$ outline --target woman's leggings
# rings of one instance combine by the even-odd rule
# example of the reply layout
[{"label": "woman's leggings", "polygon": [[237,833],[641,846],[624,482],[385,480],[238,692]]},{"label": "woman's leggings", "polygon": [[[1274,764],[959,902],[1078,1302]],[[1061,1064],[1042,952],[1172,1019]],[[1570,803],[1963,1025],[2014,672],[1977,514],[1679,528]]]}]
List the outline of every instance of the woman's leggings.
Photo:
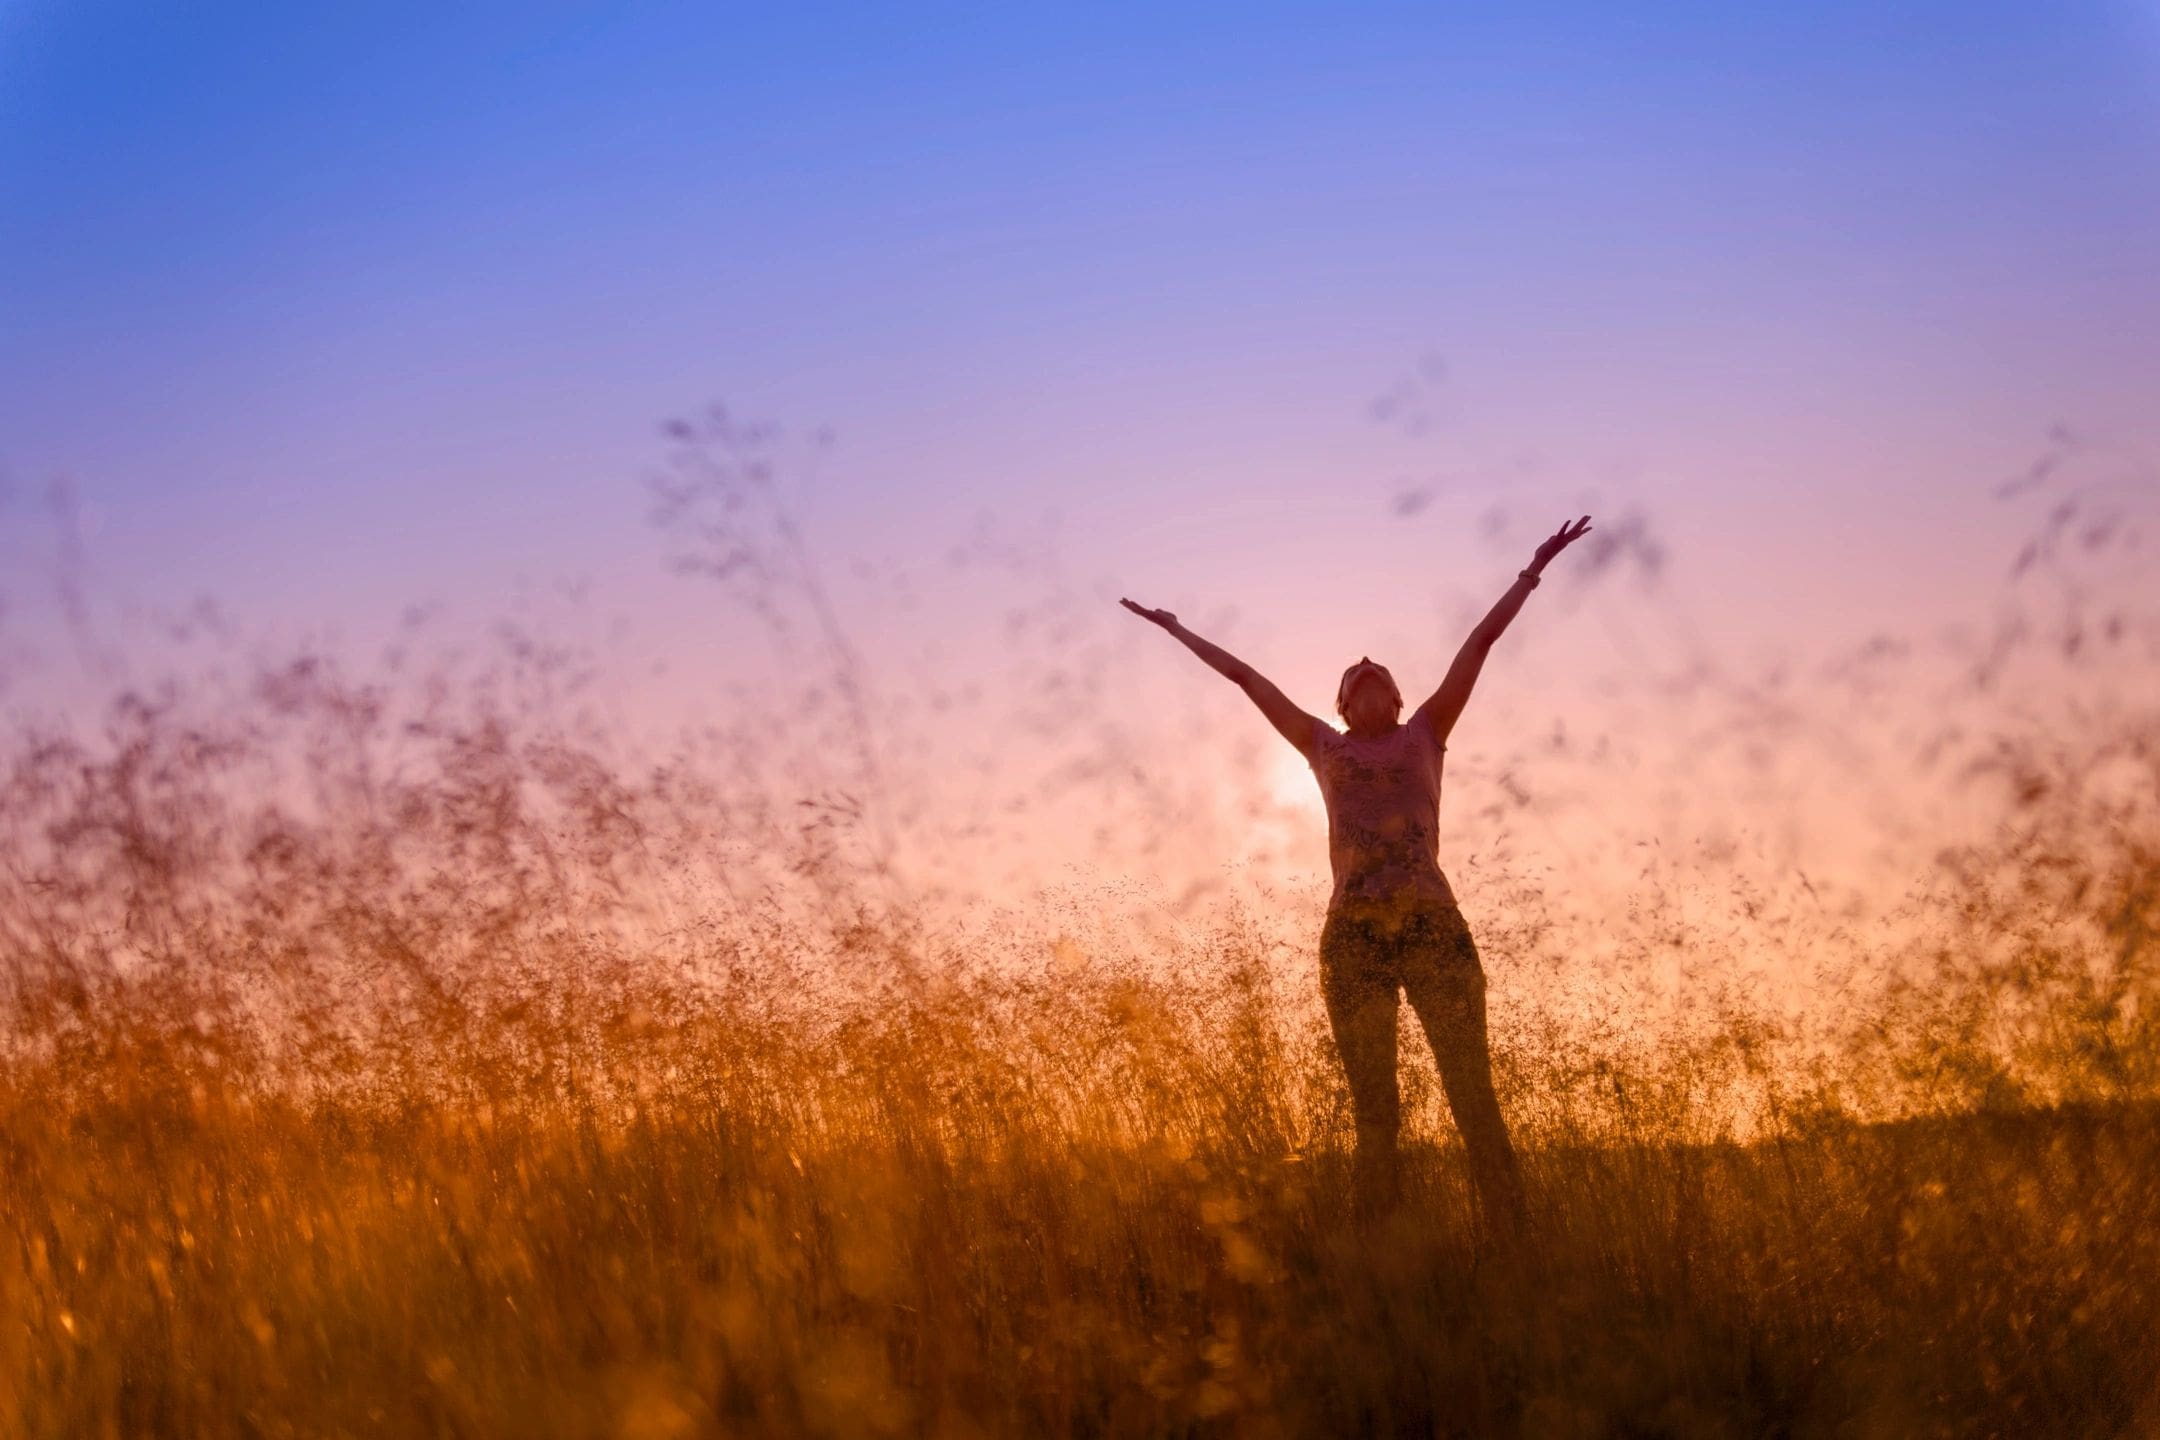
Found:
[{"label": "woman's leggings", "polygon": [[1321,975],[1326,1006],[1351,1089],[1357,1130],[1356,1189],[1361,1206],[1391,1205],[1396,1195],[1400,1098],[1397,1074],[1398,992],[1406,993],[1431,1045],[1479,1199],[1489,1220],[1505,1233],[1520,1230],[1524,1196],[1516,1158],[1493,1088],[1486,1023],[1486,978],[1467,924],[1456,906],[1434,901],[1397,916],[1336,909],[1325,922],[1320,941]]}]

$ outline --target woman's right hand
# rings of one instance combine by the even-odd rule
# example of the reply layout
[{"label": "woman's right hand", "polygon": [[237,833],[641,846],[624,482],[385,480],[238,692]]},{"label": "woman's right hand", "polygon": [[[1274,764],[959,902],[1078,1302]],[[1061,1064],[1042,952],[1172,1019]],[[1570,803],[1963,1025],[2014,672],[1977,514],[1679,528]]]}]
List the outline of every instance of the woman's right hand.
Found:
[{"label": "woman's right hand", "polygon": [[1143,607],[1130,600],[1121,598],[1120,604],[1142,618],[1149,620],[1167,630],[1174,630],[1177,625],[1177,618],[1173,613],[1166,610]]}]

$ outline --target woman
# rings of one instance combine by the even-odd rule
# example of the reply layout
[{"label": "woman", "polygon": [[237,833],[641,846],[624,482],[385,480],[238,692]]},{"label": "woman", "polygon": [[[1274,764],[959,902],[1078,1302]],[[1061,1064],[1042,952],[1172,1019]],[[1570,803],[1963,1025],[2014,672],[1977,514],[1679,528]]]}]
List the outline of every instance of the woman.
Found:
[{"label": "woman", "polygon": [[1355,1191],[1366,1214],[1392,1206],[1396,1197],[1400,1105],[1396,1064],[1398,997],[1406,993],[1431,1043],[1484,1213],[1503,1234],[1520,1234],[1524,1198],[1516,1158],[1493,1089],[1486,1027],[1485,976],[1469,930],[1437,861],[1437,812],[1445,745],[1488,655],[1554,556],[1589,530],[1587,515],[1545,540],[1508,591],[1469,635],[1439,687],[1403,722],[1402,695],[1386,668],[1364,657],[1342,676],[1335,706],[1347,729],[1342,733],[1296,706],[1251,666],[1182,627],[1173,614],[1122,600],[1127,609],[1161,626],[1243,690],[1313,768],[1327,808],[1333,889],[1319,945],[1323,996],[1351,1090],[1357,1129]]}]

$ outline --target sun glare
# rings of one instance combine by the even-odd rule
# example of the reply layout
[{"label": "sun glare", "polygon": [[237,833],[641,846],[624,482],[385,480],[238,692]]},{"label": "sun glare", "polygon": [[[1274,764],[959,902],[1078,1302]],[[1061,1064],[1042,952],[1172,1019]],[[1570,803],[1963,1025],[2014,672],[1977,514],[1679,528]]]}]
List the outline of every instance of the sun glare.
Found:
[{"label": "sun glare", "polygon": [[1324,816],[1324,807],[1318,786],[1309,762],[1295,750],[1279,746],[1270,764],[1270,786],[1273,799],[1287,808]]}]

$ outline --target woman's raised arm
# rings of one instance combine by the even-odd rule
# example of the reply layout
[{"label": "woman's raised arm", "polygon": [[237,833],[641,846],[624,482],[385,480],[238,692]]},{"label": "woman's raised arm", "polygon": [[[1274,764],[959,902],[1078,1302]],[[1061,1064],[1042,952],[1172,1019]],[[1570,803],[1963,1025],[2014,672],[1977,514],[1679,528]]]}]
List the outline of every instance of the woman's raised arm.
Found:
[{"label": "woman's raised arm", "polygon": [[1126,598],[1119,602],[1130,611],[1168,631],[1214,669],[1240,687],[1281,735],[1303,754],[1310,754],[1315,727],[1322,722],[1293,704],[1272,682],[1234,655],[1186,629],[1171,612],[1141,606]]},{"label": "woman's raised arm", "polygon": [[1488,652],[1516,615],[1547,564],[1568,545],[1589,530],[1589,516],[1567,523],[1538,547],[1530,567],[1519,573],[1514,583],[1469,635],[1438,688],[1415,710],[1410,723],[1430,724],[1438,741],[1444,744],[1467,702]]}]

